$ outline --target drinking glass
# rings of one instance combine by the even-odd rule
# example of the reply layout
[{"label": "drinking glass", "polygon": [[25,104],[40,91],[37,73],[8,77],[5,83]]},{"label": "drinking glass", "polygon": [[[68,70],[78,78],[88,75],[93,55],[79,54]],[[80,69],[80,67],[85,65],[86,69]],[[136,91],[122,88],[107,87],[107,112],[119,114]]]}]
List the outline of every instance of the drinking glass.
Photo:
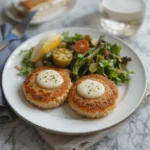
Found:
[{"label": "drinking glass", "polygon": [[100,10],[100,23],[104,30],[105,30],[120,37],[125,37],[133,35],[139,28],[141,25],[143,21],[144,17],[144,12],[145,14],[147,0],[100,0],[100,6],[99,4]]}]

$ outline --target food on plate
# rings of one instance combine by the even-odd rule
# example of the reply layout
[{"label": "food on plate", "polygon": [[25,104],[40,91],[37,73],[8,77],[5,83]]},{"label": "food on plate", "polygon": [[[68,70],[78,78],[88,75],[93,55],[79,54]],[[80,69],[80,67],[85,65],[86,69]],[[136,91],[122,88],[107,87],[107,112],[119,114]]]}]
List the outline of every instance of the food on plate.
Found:
[{"label": "food on plate", "polygon": [[34,7],[40,5],[49,1],[51,0],[24,0],[26,1],[22,1],[21,4],[23,6],[27,9],[30,10]]},{"label": "food on plate", "polygon": [[64,69],[52,66],[42,66],[32,71],[26,78],[23,84],[23,91],[26,98],[29,102],[36,106],[40,108],[52,108],[57,107],[61,105],[65,102],[72,84],[71,80],[68,73]]},{"label": "food on plate", "polygon": [[30,11],[37,8],[42,6],[43,5],[44,5],[50,1],[51,0],[19,0],[21,1],[14,0],[13,3],[13,7],[16,11],[18,16],[23,17]]},{"label": "food on plate", "polygon": [[75,51],[82,54],[83,53],[85,53],[89,48],[89,44],[87,40],[80,40],[76,42],[75,43]]},{"label": "food on plate", "polygon": [[31,56],[31,59],[29,59],[33,62],[36,62],[42,59],[46,54],[50,52],[59,45],[62,39],[62,36],[60,35],[54,34],[50,34],[50,35],[45,37],[40,40],[38,44],[34,47],[34,50]]},{"label": "food on plate", "polygon": [[53,60],[54,64],[55,64],[61,67],[66,67],[71,63],[72,59],[72,52],[69,50],[65,48],[59,48],[55,50],[54,49],[53,56]]},{"label": "food on plate", "polygon": [[[96,118],[102,117],[108,115],[116,106],[117,101],[119,94],[116,84],[127,84],[130,80],[130,76],[133,72],[129,71],[127,68],[128,63],[133,60],[129,57],[120,55],[121,47],[116,43],[111,43],[105,40],[103,34],[98,38],[93,37],[89,34],[85,35],[82,35],[78,33],[71,35],[67,32],[61,34],[51,33],[43,37],[29,50],[22,51],[23,57],[21,65],[16,67],[22,75],[27,75],[27,76],[23,84],[23,90],[26,97],[28,101],[38,107],[43,108],[52,108],[57,107],[65,102],[67,97],[68,97],[69,104],[73,110],[82,115],[87,117]],[[72,87],[72,82],[74,83]]]},{"label": "food on plate", "polygon": [[92,75],[84,76],[77,80],[73,85],[70,91],[68,98],[69,104],[73,110],[74,110],[81,115],[88,117],[95,118],[103,117],[107,115],[116,107],[116,103],[119,96],[119,93],[117,88],[113,81],[112,81],[101,75],[95,74],[96,75]]},{"label": "food on plate", "polygon": [[57,34],[49,34],[45,37],[42,37],[40,41],[33,47],[30,50],[21,52],[24,55],[21,66],[20,73],[24,75],[28,74],[37,67],[42,66],[48,66],[55,65],[58,67],[62,67],[69,70],[72,81],[75,81],[81,77],[86,75],[93,74],[99,74],[104,76],[113,81],[117,84],[127,84],[130,80],[130,76],[133,72],[129,71],[127,68],[128,63],[132,60],[130,57],[120,55],[121,47],[116,43],[111,43],[105,40],[101,34],[99,38],[92,37],[91,35],[82,35],[78,33],[71,36],[67,31],[61,34],[63,35]]},{"label": "food on plate", "polygon": [[62,9],[67,5],[68,1],[69,0],[23,0],[17,1],[19,0],[14,0],[13,3],[13,7],[17,13],[17,14],[19,17],[23,17],[28,13],[33,10],[37,10],[37,12],[35,16],[34,15],[34,20],[37,20],[42,18],[47,17],[53,13],[57,12]]}]

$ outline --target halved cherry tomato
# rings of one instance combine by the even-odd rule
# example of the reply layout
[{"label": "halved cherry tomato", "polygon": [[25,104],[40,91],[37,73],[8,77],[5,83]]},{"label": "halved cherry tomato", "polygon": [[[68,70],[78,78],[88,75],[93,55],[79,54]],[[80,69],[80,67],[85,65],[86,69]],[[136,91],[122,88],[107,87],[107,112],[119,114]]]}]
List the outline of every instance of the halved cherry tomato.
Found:
[{"label": "halved cherry tomato", "polygon": [[83,53],[87,51],[89,48],[89,44],[87,40],[80,40],[76,42],[75,45],[75,51],[79,53]]}]

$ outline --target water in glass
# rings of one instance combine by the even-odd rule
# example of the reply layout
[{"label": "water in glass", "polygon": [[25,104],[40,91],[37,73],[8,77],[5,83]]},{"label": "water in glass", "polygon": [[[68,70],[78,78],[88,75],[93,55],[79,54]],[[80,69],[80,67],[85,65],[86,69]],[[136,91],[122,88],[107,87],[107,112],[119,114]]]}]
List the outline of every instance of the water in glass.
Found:
[{"label": "water in glass", "polygon": [[131,36],[133,34],[138,30],[141,25],[143,21],[145,9],[145,5],[144,0],[101,0],[100,3],[100,23],[103,28],[109,32],[121,37]]}]

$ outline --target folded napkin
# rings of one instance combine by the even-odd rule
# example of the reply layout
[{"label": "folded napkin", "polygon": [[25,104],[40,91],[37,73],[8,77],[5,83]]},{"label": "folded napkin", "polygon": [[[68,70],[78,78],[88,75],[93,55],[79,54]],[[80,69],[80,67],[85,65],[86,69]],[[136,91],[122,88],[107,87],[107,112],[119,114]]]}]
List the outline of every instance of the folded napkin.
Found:
[{"label": "folded napkin", "polygon": [[[17,116],[14,113],[9,107],[7,103],[3,94],[2,87],[2,71],[5,63],[10,54],[12,53],[14,49],[26,39],[26,37],[25,37],[20,40],[15,41],[13,42],[2,51],[0,51],[0,122],[10,121],[11,120],[15,118]],[[9,33],[12,29],[12,26],[8,24],[3,24],[1,25],[0,26],[0,42],[5,39],[5,38]]]},{"label": "folded napkin", "polygon": [[[73,136],[63,135],[59,135],[51,133],[50,132],[44,131],[38,128],[37,129],[39,133],[42,137],[53,150],[85,150],[93,145],[100,140],[110,132],[115,132],[116,128],[117,130],[121,124],[118,125],[112,128],[102,131],[101,131],[86,135]],[[149,102],[150,102],[150,84],[148,84],[148,87],[142,102],[141,104],[137,110],[144,105]]]}]

